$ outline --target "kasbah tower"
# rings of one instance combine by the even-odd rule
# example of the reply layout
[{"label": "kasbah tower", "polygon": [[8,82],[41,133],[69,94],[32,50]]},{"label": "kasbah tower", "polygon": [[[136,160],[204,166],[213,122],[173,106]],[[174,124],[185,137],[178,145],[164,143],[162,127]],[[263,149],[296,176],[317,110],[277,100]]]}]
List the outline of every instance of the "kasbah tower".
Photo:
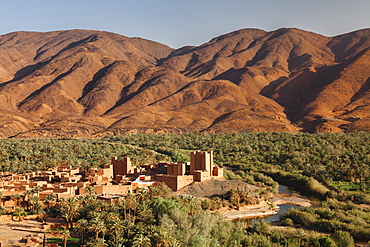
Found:
[{"label": "kasbah tower", "polygon": [[131,176],[146,176],[145,180],[155,181],[164,183],[175,191],[188,185],[194,182],[201,182],[212,179],[223,179],[223,170],[213,164],[213,151],[192,151],[190,154],[190,163],[170,162],[147,165],[142,165],[139,169],[131,165],[130,158],[127,157],[121,160],[119,160],[114,157],[112,158],[113,172],[113,176],[114,180],[118,181]]}]

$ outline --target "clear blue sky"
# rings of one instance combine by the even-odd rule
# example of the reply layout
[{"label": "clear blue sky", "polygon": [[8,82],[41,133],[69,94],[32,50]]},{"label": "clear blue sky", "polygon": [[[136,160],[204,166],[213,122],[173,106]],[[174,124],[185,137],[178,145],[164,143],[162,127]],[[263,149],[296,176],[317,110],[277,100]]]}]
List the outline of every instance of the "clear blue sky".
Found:
[{"label": "clear blue sky", "polygon": [[164,43],[174,48],[178,48],[187,45],[200,45],[219,35],[243,28],[259,28],[269,31],[284,27],[295,27],[329,36],[333,36],[363,28],[370,27],[370,0],[255,0],[251,1],[247,0],[104,0],[0,0],[0,35],[15,31],[48,31],[74,29],[87,29],[109,31],[132,37],[140,37]]}]

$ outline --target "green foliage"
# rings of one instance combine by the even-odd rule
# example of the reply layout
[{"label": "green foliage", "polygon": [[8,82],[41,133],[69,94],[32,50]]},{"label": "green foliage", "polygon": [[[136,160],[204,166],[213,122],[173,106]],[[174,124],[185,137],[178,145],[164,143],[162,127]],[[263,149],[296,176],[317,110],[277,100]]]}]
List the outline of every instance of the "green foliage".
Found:
[{"label": "green foliage", "polygon": [[112,141],[109,139],[32,139],[20,140],[4,139],[0,141],[0,171],[23,173],[28,171],[43,170],[63,164],[67,164],[84,169],[92,167],[98,167],[110,162],[110,157],[114,156],[121,157],[130,156],[134,164],[138,165],[144,163],[156,162],[167,159],[166,156],[151,150],[116,141]]},{"label": "green foliage", "polygon": [[[221,217],[214,216],[207,212],[200,212],[193,215],[186,214],[184,211],[177,209],[168,214],[163,214],[160,220],[160,225],[163,230],[168,233],[170,238],[176,239],[183,246],[188,246],[201,247],[212,246],[212,243],[218,243],[227,246],[231,246],[226,243],[232,243],[235,241],[239,243],[243,236],[233,223],[227,222]],[[221,229],[224,233],[220,234]]]},{"label": "green foliage", "polygon": [[345,231],[336,231],[333,235],[333,237],[336,242],[338,247],[350,247],[354,246],[354,240],[350,233],[349,233]]},{"label": "green foliage", "polygon": [[[46,242],[49,243],[62,242],[63,240],[62,238],[50,237],[51,238],[47,238]],[[79,241],[82,239],[78,238],[69,238],[67,239],[68,243],[70,241]]]},{"label": "green foliage", "polygon": [[0,205],[0,215],[2,215],[6,214],[7,209],[2,205]]},{"label": "green foliage", "polygon": [[155,197],[151,204],[151,207],[155,213],[156,218],[158,219],[164,214],[171,214],[172,211],[177,207],[178,207],[177,202],[169,198],[157,197]]},{"label": "green foliage", "polygon": [[17,217],[18,219],[18,221],[22,221],[24,216],[28,215],[27,214],[24,208],[22,207],[16,207],[13,213],[13,215]]},{"label": "green foliage", "polygon": [[272,246],[272,244],[268,238],[266,236],[255,233],[254,233],[250,235],[248,235],[242,242],[242,246],[251,247],[268,247]]},{"label": "green foliage", "polygon": [[[47,241],[47,243],[60,242],[62,242],[62,238],[50,237],[52,238],[48,238]],[[80,241],[80,238],[68,238],[67,242],[68,241]]]},{"label": "green foliage", "polygon": [[[74,139],[70,138],[54,139],[0,140],[0,171],[16,172],[20,173],[53,167],[62,164],[67,164],[84,169],[101,166],[110,162],[110,156],[131,157],[135,165],[163,161],[189,161],[188,154],[190,150],[213,150],[216,164],[230,167],[225,172],[225,177],[267,187],[265,194],[276,191],[278,181],[295,189],[328,200],[318,209],[302,209],[289,211],[282,219],[283,223],[290,226],[302,226],[306,228],[330,232],[343,231],[349,233],[356,239],[369,241],[370,232],[369,211],[354,204],[342,202],[370,203],[370,167],[370,133],[352,133],[348,134],[328,133],[323,134],[255,133],[216,133],[194,133],[180,135],[170,134],[164,135],[128,134],[117,136],[109,136],[99,139]],[[93,193],[83,196],[76,202],[60,201],[55,209],[44,209],[35,202],[26,206],[38,213],[45,211],[57,211],[58,215],[67,220],[72,231],[86,233],[87,243],[92,246],[130,246],[144,244],[155,246],[323,246],[334,246],[331,238],[315,233],[292,231],[268,231],[255,229],[245,234],[244,227],[237,223],[227,222],[215,215],[210,214],[207,210],[214,210],[225,203],[221,199],[201,200],[185,197],[172,197],[162,185],[119,199],[111,205],[97,200]],[[237,209],[241,203],[251,204],[250,197],[240,193],[234,193],[229,199]],[[20,207],[21,197],[13,198]],[[72,224],[80,220],[89,225]]]},{"label": "green foliage", "polygon": [[317,247],[333,247],[335,246],[335,242],[330,238],[326,236],[321,236],[323,237],[315,238],[310,239],[310,246]]},{"label": "green foliage", "polygon": [[329,189],[317,181],[317,180],[301,174],[296,174],[288,172],[280,171],[279,172],[269,173],[268,174],[273,178],[281,183],[290,187],[292,187],[305,193],[311,195],[313,195],[322,199],[326,199]]},{"label": "green foliage", "polygon": [[[45,169],[61,164],[70,164],[76,167],[87,168],[94,166],[100,166],[109,162],[111,156],[130,156],[136,165],[167,160],[178,161],[189,161],[188,154],[190,150],[213,150],[216,164],[234,167],[239,171],[235,176],[226,171],[226,176],[234,179],[247,180],[267,185],[272,181],[268,181],[257,174],[264,173],[286,172],[316,179],[311,181],[318,192],[323,193],[324,187],[319,188],[315,181],[334,186],[341,190],[352,190],[369,193],[370,189],[369,171],[370,155],[370,132],[345,134],[335,133],[314,134],[264,133],[245,133],[233,134],[219,133],[215,134],[207,133],[195,133],[179,135],[173,134],[158,134],[154,135],[140,134],[128,134],[117,136],[109,136],[99,139],[37,139],[17,140],[9,139],[0,141],[0,171],[19,172],[31,171],[37,169]],[[362,199],[370,200],[364,197]]]},{"label": "green foliage", "polygon": [[[57,202],[57,207],[59,215],[63,215],[67,212],[72,211],[76,211],[73,218],[65,218],[69,223],[74,222],[76,224],[70,224],[72,232],[79,233],[83,242],[85,238],[88,246],[232,246],[231,243],[240,243],[244,237],[242,226],[226,220],[222,217],[201,209],[201,201],[195,198],[183,196],[179,197],[172,196],[162,192],[165,188],[150,187],[149,189],[136,194],[129,194],[110,203],[96,199],[96,197],[86,195],[75,201],[70,201],[64,200]],[[162,193],[164,196],[157,195]]]},{"label": "green foliage", "polygon": [[316,214],[309,212],[307,212],[302,209],[295,209],[293,208],[289,210],[280,218],[283,220],[287,218],[289,218],[293,221],[295,225],[300,226],[309,226],[315,222],[317,222],[316,221],[318,217]]},{"label": "green foliage", "polygon": [[[246,229],[244,223],[228,221],[219,215],[202,209],[204,200],[185,196],[175,197],[166,193],[159,197],[157,187],[151,187],[136,194],[129,194],[110,203],[98,200],[93,196],[86,195],[75,201],[60,201],[57,208],[60,212],[77,209],[77,214],[70,220],[77,223],[71,225],[71,233],[75,232],[81,236],[80,243],[86,239],[87,246],[194,246],[198,247],[219,246],[307,246],[333,246],[333,242],[330,238],[312,231],[308,232],[303,230],[285,229],[271,229],[268,223],[261,221]],[[342,206],[349,210],[357,210],[355,205],[347,204]],[[313,209],[306,209],[301,216],[307,218],[308,213],[314,213]],[[311,219],[301,224],[309,224],[315,220]],[[76,207],[66,206],[77,203]],[[213,200],[207,200],[210,205]],[[332,207],[329,202],[326,207]],[[326,213],[322,210],[321,214]]]},{"label": "green foliage", "polygon": [[[312,229],[324,232],[334,232],[342,230],[346,231],[356,239],[364,241],[370,241],[370,224],[369,209],[358,206],[350,202],[344,203],[332,199],[325,202],[321,207],[313,209],[314,208],[307,208],[291,209],[283,215],[281,216],[282,222],[287,225],[292,225],[292,224],[305,227],[305,228]],[[348,233],[341,233],[342,235]]]},{"label": "green foliage", "polygon": [[330,185],[338,189],[348,191],[357,191],[361,190],[361,186],[362,185],[351,182],[339,181],[335,181],[330,184]]},{"label": "green foliage", "polygon": [[302,229],[286,228],[278,228],[270,229],[268,224],[260,221],[253,226],[248,228],[246,237],[242,241],[242,246],[287,246],[291,247],[310,246],[314,246],[321,247],[325,246],[330,247],[335,246],[334,242],[331,238],[313,231],[306,231]]},{"label": "green foliage", "polygon": [[224,199],[230,202],[231,206],[234,207],[239,210],[239,209],[241,206],[258,204],[259,202],[257,198],[255,197],[250,196],[248,193],[243,191],[231,189],[231,190],[227,192],[224,196]]},{"label": "green foliage", "polygon": [[174,162],[189,162],[190,160],[189,156],[189,152],[185,153],[187,154],[180,152],[175,151],[171,153],[171,160]]},{"label": "green foliage", "polygon": [[261,220],[259,221],[258,221],[253,225],[252,229],[254,232],[266,234],[270,232],[270,228],[269,224]]}]

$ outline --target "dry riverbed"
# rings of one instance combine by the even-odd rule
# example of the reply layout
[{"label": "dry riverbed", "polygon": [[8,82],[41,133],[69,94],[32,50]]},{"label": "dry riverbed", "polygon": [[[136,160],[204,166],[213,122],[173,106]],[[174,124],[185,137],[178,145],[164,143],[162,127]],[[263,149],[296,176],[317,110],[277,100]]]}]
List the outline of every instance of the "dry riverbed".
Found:
[{"label": "dry riverbed", "polygon": [[231,220],[251,218],[270,216],[271,215],[277,214],[278,207],[277,205],[285,204],[294,205],[305,207],[310,207],[312,206],[311,202],[307,199],[291,196],[293,197],[282,197],[278,196],[271,199],[271,204],[270,202],[262,201],[260,204],[240,207],[240,210],[225,208],[217,211],[222,215]]}]

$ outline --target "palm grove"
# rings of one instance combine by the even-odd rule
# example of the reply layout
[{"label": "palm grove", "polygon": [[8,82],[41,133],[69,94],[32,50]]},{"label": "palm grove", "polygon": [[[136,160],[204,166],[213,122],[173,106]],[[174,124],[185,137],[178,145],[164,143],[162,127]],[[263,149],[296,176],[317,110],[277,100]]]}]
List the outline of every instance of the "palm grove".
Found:
[{"label": "palm grove", "polygon": [[[251,134],[207,134],[196,133],[179,135],[170,134],[164,135],[131,134],[105,137],[100,139],[73,139],[69,138],[57,139],[1,140],[0,170],[21,173],[39,169],[46,169],[61,164],[69,164],[83,169],[108,163],[111,156],[130,156],[136,164],[168,160],[177,161],[187,161],[188,150],[214,150],[216,164],[235,168],[234,172],[227,171],[226,177],[270,188],[270,191],[277,191],[275,181],[291,186],[301,193],[313,195],[321,201],[321,206],[315,209],[305,208],[291,210],[282,217],[282,222],[291,227],[284,231],[271,228],[263,223],[256,224],[252,227],[239,223],[228,222],[212,211],[222,206],[233,205],[241,192],[236,191],[221,198],[203,200],[187,197],[174,197],[164,188],[155,188],[118,199],[111,204],[96,199],[92,192],[81,197],[58,201],[51,196],[42,202],[38,199],[37,191],[32,191],[28,194],[12,198],[20,204],[15,214],[21,217],[27,212],[39,215],[40,221],[46,213],[57,215],[67,221],[70,233],[77,234],[91,246],[191,246],[329,246],[351,244],[354,238],[363,242],[370,241],[370,219],[368,209],[360,205],[370,203],[369,188],[370,135],[365,133],[340,134],[336,133],[314,134],[261,133]],[[332,233],[330,238],[315,231]],[[243,203],[253,203],[253,200],[247,200]]]}]

